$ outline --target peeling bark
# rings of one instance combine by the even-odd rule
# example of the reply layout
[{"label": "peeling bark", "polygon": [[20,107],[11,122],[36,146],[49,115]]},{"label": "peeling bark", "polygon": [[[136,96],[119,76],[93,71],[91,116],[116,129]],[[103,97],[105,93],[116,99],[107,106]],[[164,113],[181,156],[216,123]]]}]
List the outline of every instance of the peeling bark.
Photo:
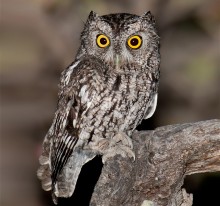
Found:
[{"label": "peeling bark", "polygon": [[129,158],[123,158],[118,155],[108,161],[104,166],[100,177],[95,187],[90,204],[92,206],[168,206],[188,206],[192,205],[192,194],[188,194],[182,187],[185,176],[196,173],[211,172],[220,171],[220,119],[213,120],[160,127],[152,131],[142,131],[134,133],[133,138],[134,149],[136,156],[135,162]]}]

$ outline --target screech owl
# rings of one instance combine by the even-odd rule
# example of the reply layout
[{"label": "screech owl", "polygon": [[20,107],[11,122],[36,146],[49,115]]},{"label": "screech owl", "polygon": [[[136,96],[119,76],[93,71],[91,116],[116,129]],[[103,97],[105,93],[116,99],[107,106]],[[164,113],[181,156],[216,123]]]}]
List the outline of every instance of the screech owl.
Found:
[{"label": "screech owl", "polygon": [[101,16],[97,15],[95,12],[91,12],[84,27],[81,37],[81,45],[76,56],[75,60],[67,69],[62,72],[61,79],[59,86],[58,103],[53,122],[44,140],[43,145],[42,154],[39,160],[40,164],[38,171],[38,176],[42,183],[43,189],[47,191],[52,190],[53,201],[57,204],[57,197],[69,197],[73,194],[78,177],[81,169],[84,164],[92,159],[97,155],[102,155],[103,162],[117,154],[124,156],[134,157],[131,136],[136,127],[142,120],[152,116],[156,108],[159,77],[160,54],[159,51],[159,38],[155,26],[155,20],[149,11],[141,16],[124,13],[112,14]]}]

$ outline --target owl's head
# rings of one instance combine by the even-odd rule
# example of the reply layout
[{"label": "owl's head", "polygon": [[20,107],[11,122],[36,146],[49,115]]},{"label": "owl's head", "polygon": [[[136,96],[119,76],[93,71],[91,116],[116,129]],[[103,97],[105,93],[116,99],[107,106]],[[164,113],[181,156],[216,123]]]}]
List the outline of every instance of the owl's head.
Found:
[{"label": "owl's head", "polygon": [[86,23],[83,31],[81,35],[81,47],[78,53],[78,57],[85,55],[89,55],[94,56],[102,60],[106,64],[117,69],[126,64],[132,64],[145,67],[159,67],[159,38],[155,26],[155,21],[153,17],[150,12],[148,12],[141,16],[130,14],[124,13],[112,14],[101,16],[97,15],[95,12],[91,11]]}]

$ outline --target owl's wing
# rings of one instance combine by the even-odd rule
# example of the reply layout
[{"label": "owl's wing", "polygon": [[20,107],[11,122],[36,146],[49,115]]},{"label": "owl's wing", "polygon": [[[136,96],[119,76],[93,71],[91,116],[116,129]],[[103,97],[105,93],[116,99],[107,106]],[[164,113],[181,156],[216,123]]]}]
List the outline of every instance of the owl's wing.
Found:
[{"label": "owl's wing", "polygon": [[62,99],[66,99],[68,97],[63,96],[61,101],[64,101],[59,104],[64,103],[58,110],[56,117],[53,140],[51,154],[51,171],[52,187],[55,187],[56,181],[57,183],[58,176],[61,172],[63,168],[66,164],[73,151],[73,149],[75,146],[78,140],[78,136],[70,131],[72,130],[73,132],[75,128],[73,126],[73,121],[77,121],[77,117],[76,116],[78,111],[74,107],[75,98],[73,95],[72,99],[67,102]]},{"label": "owl's wing", "polygon": [[[71,196],[74,190],[77,179],[81,169],[84,164],[95,156],[84,152],[74,153],[73,155],[73,151],[78,141],[78,132],[82,115],[88,110],[98,89],[91,85],[91,81],[93,81],[97,73],[93,73],[97,70],[92,68],[89,61],[80,62],[72,65],[62,74],[60,86],[58,106],[55,115],[53,123],[44,141],[42,156],[40,158],[40,164],[42,165],[38,171],[38,176],[42,181],[43,188],[46,190],[52,190],[56,197],[67,197]],[[67,164],[70,160],[72,165]]]},{"label": "owl's wing", "polygon": [[[78,130],[77,125],[80,120],[80,115],[79,117],[80,110],[85,111],[89,108],[89,104],[81,105],[80,98],[76,104],[77,98],[73,97],[67,104],[64,113],[61,108],[61,110],[58,114],[56,118],[58,123],[58,128],[54,129],[56,130],[58,135],[54,135],[51,155],[51,173],[52,185],[53,199],[56,204],[57,200],[57,197],[70,197],[74,191],[76,183],[82,167],[86,162],[92,159],[95,155],[87,153],[82,150],[73,152],[77,143],[79,138],[78,136]],[[91,100],[88,96],[88,103]]]}]

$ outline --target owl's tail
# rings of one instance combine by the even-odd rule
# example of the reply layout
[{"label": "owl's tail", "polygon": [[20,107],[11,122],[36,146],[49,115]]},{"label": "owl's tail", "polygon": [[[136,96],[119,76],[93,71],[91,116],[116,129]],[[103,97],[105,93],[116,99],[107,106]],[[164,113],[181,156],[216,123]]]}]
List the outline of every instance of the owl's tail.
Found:
[{"label": "owl's tail", "polygon": [[51,191],[52,189],[52,197],[54,204],[58,205],[58,199],[56,195],[55,194],[54,190],[52,186],[51,171],[50,167],[49,166],[49,158],[42,155],[41,155],[39,159],[40,165],[39,170],[38,168],[37,175],[40,180],[41,180],[42,188],[46,191]]},{"label": "owl's tail", "polygon": [[50,151],[50,136],[48,135],[47,134],[44,140],[42,152],[41,157],[40,155],[39,160],[40,166],[37,172],[37,177],[41,180],[42,188],[46,191],[50,191],[52,188],[51,172],[50,165],[50,161],[49,157]]},{"label": "owl's tail", "polygon": [[76,183],[78,179],[78,177],[83,166],[85,164],[96,156],[94,153],[92,153],[83,150],[79,152],[77,151],[73,152],[69,160],[62,170],[62,172],[54,185],[53,186],[51,176],[52,174],[50,164],[50,140],[49,142],[50,136],[48,136],[50,135],[46,136],[43,145],[43,149],[42,154],[39,159],[40,166],[37,172],[37,177],[41,180],[42,188],[46,191],[52,191],[52,197],[54,204],[57,204],[58,200],[57,201],[58,197],[71,197],[75,189]]},{"label": "owl's tail", "polygon": [[56,183],[52,187],[52,195],[54,203],[57,204],[57,197],[71,197],[75,189],[78,178],[82,168],[84,164],[93,159],[96,155],[96,154],[85,151],[81,150],[83,151],[77,152],[79,151],[74,151],[70,157],[67,163],[64,167],[61,174],[59,176]]}]

